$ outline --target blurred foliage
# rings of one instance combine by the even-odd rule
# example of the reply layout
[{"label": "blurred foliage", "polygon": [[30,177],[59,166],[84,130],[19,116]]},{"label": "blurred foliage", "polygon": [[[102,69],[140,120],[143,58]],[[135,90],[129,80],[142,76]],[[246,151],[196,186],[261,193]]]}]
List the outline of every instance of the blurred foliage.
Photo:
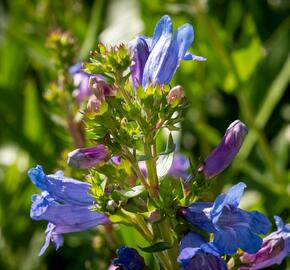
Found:
[{"label": "blurred foliage", "polygon": [[[248,184],[248,191],[243,202],[244,208],[262,210],[272,220],[273,214],[279,214],[289,223],[290,175],[290,94],[289,84],[290,74],[290,5],[288,0],[246,1],[230,0],[182,0],[178,1],[148,0],[102,0],[90,1],[68,0],[63,1],[53,0],[30,1],[26,0],[4,1],[0,4],[0,269],[10,270],[15,269],[107,269],[110,259],[114,255],[115,243],[104,250],[102,242],[108,237],[117,238],[119,243],[125,243],[133,247],[147,245],[139,234],[122,225],[114,234],[104,229],[65,236],[65,246],[55,253],[52,248],[40,259],[37,254],[44,240],[45,222],[33,222],[29,217],[31,194],[38,192],[27,177],[26,171],[36,164],[42,164],[47,172],[52,172],[61,166],[65,151],[73,148],[71,139],[59,121],[51,115],[44,93],[50,82],[57,78],[51,62],[52,55],[45,45],[47,36],[51,31],[60,30],[68,31],[74,36],[77,47],[74,62],[86,60],[89,50],[96,48],[97,41],[109,42],[128,41],[141,32],[151,35],[156,23],[163,14],[171,15],[175,27],[187,22],[195,26],[195,40],[190,50],[209,59],[203,64],[183,61],[173,81],[184,86],[191,104],[184,118],[180,140],[180,150],[190,156],[196,165],[203,159],[218,142],[228,124],[239,117],[249,128],[249,133],[240,153],[232,166],[214,180],[209,199],[213,199],[224,187],[242,180]],[[286,261],[281,265],[270,269],[290,269],[290,263]]]}]

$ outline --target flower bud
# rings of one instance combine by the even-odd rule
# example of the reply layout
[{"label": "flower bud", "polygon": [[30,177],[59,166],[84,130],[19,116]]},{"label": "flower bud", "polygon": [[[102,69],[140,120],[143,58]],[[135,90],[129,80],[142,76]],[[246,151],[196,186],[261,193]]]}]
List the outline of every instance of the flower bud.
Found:
[{"label": "flower bud", "polygon": [[68,165],[76,168],[83,169],[87,169],[92,167],[103,162],[107,159],[109,158],[109,152],[108,148],[104,145],[100,144],[95,146],[87,148],[80,148],[73,151],[68,154],[68,159],[67,161]]},{"label": "flower bud", "polygon": [[149,220],[154,223],[154,222],[158,222],[161,218],[159,210],[155,209],[156,210],[151,211],[148,216]]},{"label": "flower bud", "polygon": [[174,87],[169,91],[169,92],[166,97],[168,104],[176,106],[177,105],[178,105],[183,98],[184,96],[184,91],[182,86],[178,85]]},{"label": "flower bud", "polygon": [[113,200],[109,200],[107,203],[106,209],[109,211],[113,211],[112,212],[116,210],[117,206],[116,202]]},{"label": "flower bud", "polygon": [[243,142],[248,131],[246,126],[240,120],[236,120],[229,126],[221,142],[211,153],[203,163],[198,169],[198,172],[203,172],[206,179],[212,178],[221,172],[228,167],[231,162],[237,154],[240,149]]},{"label": "flower bud", "polygon": [[99,76],[91,76],[89,82],[89,86],[92,93],[101,101],[103,101],[104,100],[106,96],[115,96],[116,94],[116,89]]},{"label": "flower bud", "polygon": [[102,103],[94,94],[90,96],[88,101],[87,106],[88,111],[93,113],[95,112],[99,112],[100,110],[100,108]]}]

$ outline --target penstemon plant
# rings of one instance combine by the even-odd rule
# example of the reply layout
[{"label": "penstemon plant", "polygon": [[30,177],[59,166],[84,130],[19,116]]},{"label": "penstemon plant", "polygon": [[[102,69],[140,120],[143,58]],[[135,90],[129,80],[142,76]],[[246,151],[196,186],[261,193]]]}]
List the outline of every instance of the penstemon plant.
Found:
[{"label": "penstemon plant", "polygon": [[[38,255],[43,254],[52,241],[57,249],[63,245],[63,234],[81,231],[97,226],[123,223],[133,227],[140,232],[150,245],[139,250],[153,253],[156,266],[166,270],[182,269],[186,270],[211,269],[261,269],[274,264],[280,264],[290,251],[290,225],[284,225],[280,217],[275,217],[278,229],[263,240],[259,235],[268,233],[271,223],[264,215],[256,211],[248,212],[238,207],[246,185],[240,181],[225,193],[218,196],[214,202],[203,201],[203,195],[210,187],[211,180],[218,174],[227,168],[238,152],[247,133],[247,126],[238,120],[230,124],[221,142],[196,169],[186,157],[178,153],[170,131],[167,139],[167,143],[163,150],[157,148],[157,139],[164,135],[161,131],[165,129],[172,131],[179,130],[177,123],[182,122],[182,112],[188,105],[182,86],[170,86],[171,79],[182,60],[206,61],[204,57],[194,55],[187,51],[194,38],[192,25],[184,24],[173,33],[170,16],[163,16],[157,24],[152,38],[141,35],[126,45],[122,44],[108,48],[101,43],[90,55],[90,62],[76,65],[69,68],[74,81],[65,80],[64,72],[65,67],[60,68],[61,87],[74,89],[72,97],[61,98],[61,102],[72,102],[75,98],[77,110],[81,111],[82,120],[76,124],[71,122],[74,107],[67,105],[68,126],[78,148],[68,154],[67,162],[69,166],[82,170],[89,170],[85,182],[67,177],[60,171],[50,175],[45,174],[43,168],[39,165],[29,170],[28,174],[32,182],[43,192],[39,195],[34,195],[30,214],[32,219],[48,221],[45,244]],[[148,269],[143,258],[135,249],[123,246],[117,250],[118,258],[113,260],[110,269],[135,270]],[[84,137],[90,144],[85,143]]]}]

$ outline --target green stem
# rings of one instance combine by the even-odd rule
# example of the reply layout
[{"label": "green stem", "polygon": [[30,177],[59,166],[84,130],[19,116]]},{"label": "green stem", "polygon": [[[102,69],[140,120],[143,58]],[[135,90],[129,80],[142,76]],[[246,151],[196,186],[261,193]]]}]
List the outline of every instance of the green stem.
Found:
[{"label": "green stem", "polygon": [[127,158],[131,163],[132,167],[134,171],[137,175],[137,176],[140,180],[142,184],[146,189],[148,188],[148,184],[145,178],[140,169],[137,161],[133,154],[131,153],[127,147],[122,147],[122,149]]},{"label": "green stem", "polygon": [[156,168],[156,159],[153,155],[152,153],[152,149],[153,143],[150,143],[150,140],[146,136],[144,143],[144,152],[146,157],[147,157],[146,161],[147,175],[149,186],[149,188],[152,192],[155,197],[158,197],[159,195],[159,183]]},{"label": "green stem", "polygon": [[[159,229],[163,239],[167,242],[171,244],[173,242],[172,239],[171,234],[172,236],[171,226],[169,221],[167,217],[158,224]],[[178,249],[174,244],[174,246],[166,251],[171,267],[171,269],[179,269],[180,265],[177,262],[178,253]]]}]

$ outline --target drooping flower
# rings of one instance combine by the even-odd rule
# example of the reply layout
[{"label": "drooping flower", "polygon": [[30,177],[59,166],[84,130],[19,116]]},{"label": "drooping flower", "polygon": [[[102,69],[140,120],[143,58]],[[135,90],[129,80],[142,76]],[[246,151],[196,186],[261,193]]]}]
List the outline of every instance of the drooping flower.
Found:
[{"label": "drooping flower", "polygon": [[79,148],[73,151],[68,154],[68,159],[67,161],[68,165],[79,169],[87,169],[95,166],[101,163],[102,163],[108,159],[110,155],[108,148],[104,145],[103,144],[99,144],[92,147],[84,148]]},{"label": "drooping flower", "polygon": [[117,252],[118,258],[114,259],[113,262],[113,266],[117,266],[116,270],[140,270],[144,269],[145,265],[144,258],[141,256],[139,254],[135,249],[127,247],[122,247],[117,250]]},{"label": "drooping flower", "polygon": [[37,165],[36,167],[29,170],[28,175],[34,185],[40,189],[49,193],[52,198],[59,202],[72,204],[77,205],[91,205],[94,203],[94,199],[90,196],[90,192],[91,184],[87,183],[70,178],[64,176],[63,172],[59,171],[54,174],[46,175],[41,166]]},{"label": "drooping flower", "polygon": [[227,168],[239,151],[241,147],[246,135],[248,131],[246,125],[239,120],[237,120],[231,123],[226,132],[220,144],[214,149],[203,163],[199,168],[198,171],[204,173],[206,179],[212,178]]},{"label": "drooping flower", "polygon": [[284,225],[283,220],[278,216],[274,216],[277,226],[277,230],[265,238],[263,239],[263,243],[261,249],[257,253],[253,254],[244,253],[241,258],[241,261],[248,265],[238,269],[241,270],[254,270],[263,269],[270,266],[277,264],[281,264],[284,258],[290,255],[290,224]]},{"label": "drooping flower", "polygon": [[177,260],[182,266],[181,270],[227,270],[226,264],[220,257],[220,252],[212,243],[208,243],[203,237],[196,233],[191,231],[184,236],[181,241],[180,246],[180,252]]},{"label": "drooping flower", "polygon": [[266,234],[269,230],[271,226],[270,221],[262,214],[256,211],[248,212],[238,208],[239,203],[246,186],[244,183],[238,183],[227,192],[218,196],[214,203],[208,202],[196,202],[187,207],[182,207],[177,213],[184,218],[190,223],[198,228],[207,232],[214,233],[214,237],[213,244],[219,249],[222,254],[234,254],[238,247],[249,253],[256,253],[260,248],[262,244],[262,240],[257,234]]},{"label": "drooping flower", "polygon": [[134,85],[136,88],[140,83],[145,87],[150,81],[154,84],[168,84],[179,65],[181,60],[194,60],[203,61],[207,59],[192,54],[187,51],[194,38],[194,34],[193,27],[189,24],[185,24],[178,28],[173,36],[172,22],[171,19],[168,15],[164,15],[157,24],[154,31],[153,37],[149,38],[141,35],[129,43],[129,47],[131,51],[133,63],[131,67],[131,72]]},{"label": "drooping flower", "polygon": [[105,224],[110,222],[106,216],[102,214],[92,211],[89,206],[84,206],[68,204],[60,204],[53,199],[48,192],[44,191],[41,195],[32,195],[32,204],[31,208],[30,213],[31,218],[35,220],[46,220],[49,222],[48,226],[46,230],[46,240],[44,245],[41,250],[39,255],[42,255],[48,246],[50,241],[54,242],[57,250],[63,243],[62,234],[81,231],[89,229],[101,224]]}]

